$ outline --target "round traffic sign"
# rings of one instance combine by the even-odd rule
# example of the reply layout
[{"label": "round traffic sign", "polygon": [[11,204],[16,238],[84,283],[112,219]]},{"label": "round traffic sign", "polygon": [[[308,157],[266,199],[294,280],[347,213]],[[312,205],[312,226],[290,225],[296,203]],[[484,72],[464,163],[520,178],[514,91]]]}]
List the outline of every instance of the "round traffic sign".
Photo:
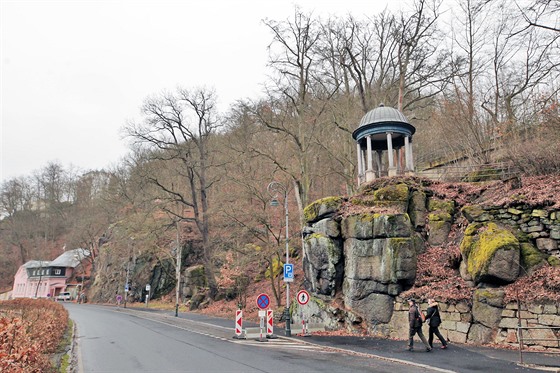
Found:
[{"label": "round traffic sign", "polygon": [[309,294],[306,290],[302,290],[297,293],[297,300],[300,305],[303,305],[307,304],[310,298]]},{"label": "round traffic sign", "polygon": [[262,310],[267,309],[270,303],[270,299],[268,295],[263,293],[262,293],[260,294],[259,294],[256,300],[258,308]]}]

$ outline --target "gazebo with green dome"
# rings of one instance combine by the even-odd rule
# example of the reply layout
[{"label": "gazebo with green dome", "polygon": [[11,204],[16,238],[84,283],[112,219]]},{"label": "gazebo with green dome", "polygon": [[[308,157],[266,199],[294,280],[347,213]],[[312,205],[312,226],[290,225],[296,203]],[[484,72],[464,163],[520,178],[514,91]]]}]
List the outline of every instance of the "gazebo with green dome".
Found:
[{"label": "gazebo with green dome", "polygon": [[[357,144],[358,174],[358,185],[364,182],[368,182],[385,175],[394,176],[401,174],[414,175],[414,165],[412,151],[412,136],[416,130],[402,113],[396,109],[382,105],[374,109],[363,116],[359,126],[352,135]],[[387,152],[387,168],[383,163],[383,152]]]}]

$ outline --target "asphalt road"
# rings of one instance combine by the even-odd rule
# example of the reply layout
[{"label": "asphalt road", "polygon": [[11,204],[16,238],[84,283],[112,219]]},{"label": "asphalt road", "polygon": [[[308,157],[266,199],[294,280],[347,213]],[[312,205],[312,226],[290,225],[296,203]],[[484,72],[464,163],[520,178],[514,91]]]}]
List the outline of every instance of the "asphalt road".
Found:
[{"label": "asphalt road", "polygon": [[296,340],[278,339],[261,342],[252,339],[244,340],[233,339],[233,319],[229,327],[209,322],[199,315],[184,315],[178,319],[169,314],[154,313],[98,305],[69,303],[65,305],[76,325],[75,372],[87,372],[369,372],[388,372],[395,373],[415,371],[438,371],[427,367],[421,368],[358,354],[346,353]]}]

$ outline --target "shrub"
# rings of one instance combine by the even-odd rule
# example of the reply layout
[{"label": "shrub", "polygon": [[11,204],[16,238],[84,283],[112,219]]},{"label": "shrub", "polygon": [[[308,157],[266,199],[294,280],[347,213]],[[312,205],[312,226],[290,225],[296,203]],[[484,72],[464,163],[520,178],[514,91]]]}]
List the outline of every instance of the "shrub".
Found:
[{"label": "shrub", "polygon": [[13,300],[0,302],[0,372],[48,372],[53,371],[48,355],[55,352],[65,332],[68,322],[68,313],[62,305],[48,300],[38,300],[22,298]]}]

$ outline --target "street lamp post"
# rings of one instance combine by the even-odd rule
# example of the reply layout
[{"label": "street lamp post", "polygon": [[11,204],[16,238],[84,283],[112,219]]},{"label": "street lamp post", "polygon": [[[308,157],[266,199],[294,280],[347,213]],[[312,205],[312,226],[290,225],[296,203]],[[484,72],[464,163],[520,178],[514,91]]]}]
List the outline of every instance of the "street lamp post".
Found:
[{"label": "street lamp post", "polygon": [[[287,198],[288,192],[286,187],[282,184],[278,182],[274,181],[269,184],[267,188],[268,192],[272,195],[273,199],[270,204],[274,206],[280,205],[279,204],[276,198],[277,198],[279,192],[282,191],[284,196],[285,224],[285,255],[286,257],[285,264],[289,264],[289,225],[288,227],[289,219],[288,200]],[[291,304],[290,299],[290,284],[285,278],[286,284],[286,307],[284,311],[285,325],[285,336],[291,336],[291,321],[290,308]]]},{"label": "street lamp post", "polygon": [[129,269],[130,259],[127,263],[126,275],[125,286],[124,306],[124,308],[126,308],[127,302],[127,298],[129,290]]},{"label": "street lamp post", "polygon": [[131,241],[133,242],[134,241],[134,237],[130,237],[129,241],[128,242],[128,251],[129,251],[126,271],[125,290],[124,303],[124,307],[125,309],[127,304],[128,292],[130,291],[129,284],[130,263],[131,249]]}]

